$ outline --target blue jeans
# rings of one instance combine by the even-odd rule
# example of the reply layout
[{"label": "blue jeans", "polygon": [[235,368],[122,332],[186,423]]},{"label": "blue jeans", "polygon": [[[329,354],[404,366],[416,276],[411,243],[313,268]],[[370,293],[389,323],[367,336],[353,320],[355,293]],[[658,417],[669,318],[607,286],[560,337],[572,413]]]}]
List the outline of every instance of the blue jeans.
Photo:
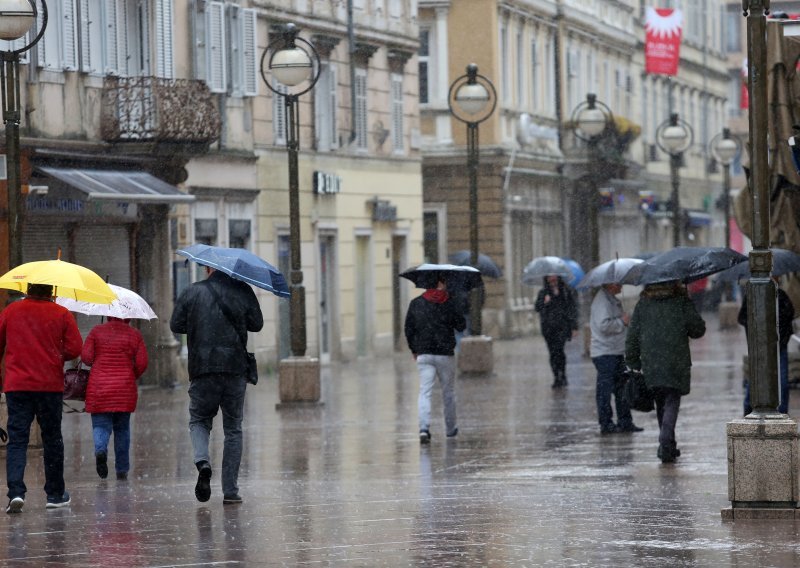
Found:
[{"label": "blue jeans", "polygon": [[114,412],[110,413],[95,413],[91,415],[92,422],[95,454],[99,452],[107,452],[108,445],[113,430],[114,435],[115,469],[117,473],[127,473],[130,468],[129,456],[130,440],[130,413],[124,412]]},{"label": "blue jeans", "polygon": [[[780,347],[779,354],[779,367],[780,389],[780,400],[778,412],[788,414],[789,396],[788,371],[788,347]],[[752,412],[752,408],[750,404],[750,381],[745,382],[744,411],[745,416]]]},{"label": "blue jeans", "polygon": [[598,420],[601,428],[606,429],[613,426],[613,414],[611,404],[611,396],[614,396],[617,415],[618,426],[622,428],[630,428],[633,424],[630,408],[626,399],[622,394],[623,380],[623,375],[625,368],[624,355],[604,355],[592,358],[597,371],[596,406],[597,404]]},{"label": "blue jeans", "polygon": [[190,381],[189,392],[190,401],[189,412],[190,416],[189,429],[193,448],[195,465],[202,461],[210,462],[209,441],[214,419],[219,409],[222,412],[224,439],[222,466],[222,487],[224,496],[238,495],[238,475],[242,453],[242,427],[245,395],[247,383],[245,376],[219,375],[206,375]]},{"label": "blue jeans", "polygon": [[9,499],[20,497],[24,498],[27,490],[24,480],[27,452],[32,422],[35,416],[40,426],[42,437],[45,480],[44,489],[48,497],[61,498],[65,491],[63,472],[64,462],[64,447],[61,429],[62,409],[62,392],[45,392],[15,391],[6,393],[8,416],[7,428],[8,438],[6,465],[8,492]]}]

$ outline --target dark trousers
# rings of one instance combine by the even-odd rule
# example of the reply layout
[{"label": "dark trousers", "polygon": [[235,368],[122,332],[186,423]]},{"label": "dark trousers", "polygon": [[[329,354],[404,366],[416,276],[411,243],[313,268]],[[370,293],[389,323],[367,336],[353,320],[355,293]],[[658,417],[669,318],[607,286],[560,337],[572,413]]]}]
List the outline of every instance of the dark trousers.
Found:
[{"label": "dark trousers", "polygon": [[596,400],[599,425],[605,429],[613,426],[613,415],[610,396],[614,396],[618,425],[623,428],[631,427],[633,423],[630,408],[626,399],[622,394],[622,388],[624,384],[623,375],[625,368],[624,355],[605,355],[591,358],[597,370],[597,377]]},{"label": "dark trousers", "polygon": [[559,381],[563,376],[565,379],[566,356],[564,350],[567,339],[567,337],[560,333],[558,334],[548,334],[544,336],[549,353],[549,361],[554,377]]},{"label": "dark trousers", "polygon": [[62,411],[62,392],[43,392],[15,391],[6,393],[8,416],[8,440],[6,462],[8,493],[9,500],[18,497],[24,498],[27,490],[24,480],[24,476],[31,426],[35,417],[38,421],[42,435],[45,482],[44,489],[48,497],[59,498],[65,493],[65,485],[63,476],[64,460],[64,447],[61,429]]},{"label": "dark trousers", "polygon": [[675,429],[682,395],[677,389],[665,388],[653,388],[657,417],[660,430],[659,437],[659,443],[662,448],[676,448]]},{"label": "dark trousers", "polygon": [[[779,368],[780,390],[780,400],[778,412],[788,414],[789,398],[788,365],[788,350],[787,346],[781,346],[779,352]],[[752,412],[752,407],[750,403],[750,380],[745,382],[744,413],[745,416]]]}]

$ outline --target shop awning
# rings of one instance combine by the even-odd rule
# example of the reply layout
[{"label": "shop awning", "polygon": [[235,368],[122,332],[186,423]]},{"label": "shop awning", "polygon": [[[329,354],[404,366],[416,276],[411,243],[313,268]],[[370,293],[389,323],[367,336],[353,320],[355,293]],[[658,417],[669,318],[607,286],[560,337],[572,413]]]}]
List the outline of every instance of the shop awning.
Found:
[{"label": "shop awning", "polygon": [[148,173],[141,171],[129,171],[65,168],[41,166],[36,169],[86,194],[89,200],[104,200],[149,203],[178,203],[195,201],[195,197],[182,192],[176,187],[159,179]]},{"label": "shop awning", "polygon": [[712,219],[711,215],[705,212],[687,210],[688,218],[688,225],[691,227],[700,227],[707,226],[711,225]]}]

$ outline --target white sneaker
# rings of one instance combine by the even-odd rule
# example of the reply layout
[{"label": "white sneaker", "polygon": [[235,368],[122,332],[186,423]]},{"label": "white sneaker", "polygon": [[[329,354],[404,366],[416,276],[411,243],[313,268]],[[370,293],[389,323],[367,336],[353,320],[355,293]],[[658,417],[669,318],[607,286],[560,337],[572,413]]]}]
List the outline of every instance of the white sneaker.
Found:
[{"label": "white sneaker", "polygon": [[21,497],[15,497],[9,501],[6,511],[7,514],[12,514],[21,513],[22,509],[24,505],[24,499]]}]

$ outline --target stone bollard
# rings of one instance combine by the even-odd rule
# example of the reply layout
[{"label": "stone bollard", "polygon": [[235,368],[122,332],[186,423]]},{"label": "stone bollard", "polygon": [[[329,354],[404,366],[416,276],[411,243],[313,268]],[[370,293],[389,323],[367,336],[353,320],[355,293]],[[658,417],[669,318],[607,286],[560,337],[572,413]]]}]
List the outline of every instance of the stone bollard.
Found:
[{"label": "stone bollard", "polygon": [[738,327],[738,314],[741,306],[736,302],[726,302],[724,301],[719,304],[719,329],[721,330],[732,329]]},{"label": "stone bollard", "polygon": [[492,373],[494,360],[493,355],[493,341],[491,337],[484,335],[479,336],[469,336],[462,338],[457,360],[458,369],[463,373],[474,374],[488,374]]},{"label": "stone bollard", "polygon": [[302,405],[321,405],[320,363],[318,358],[306,357],[290,357],[280,361],[278,371],[280,403],[276,404],[277,408]]}]

